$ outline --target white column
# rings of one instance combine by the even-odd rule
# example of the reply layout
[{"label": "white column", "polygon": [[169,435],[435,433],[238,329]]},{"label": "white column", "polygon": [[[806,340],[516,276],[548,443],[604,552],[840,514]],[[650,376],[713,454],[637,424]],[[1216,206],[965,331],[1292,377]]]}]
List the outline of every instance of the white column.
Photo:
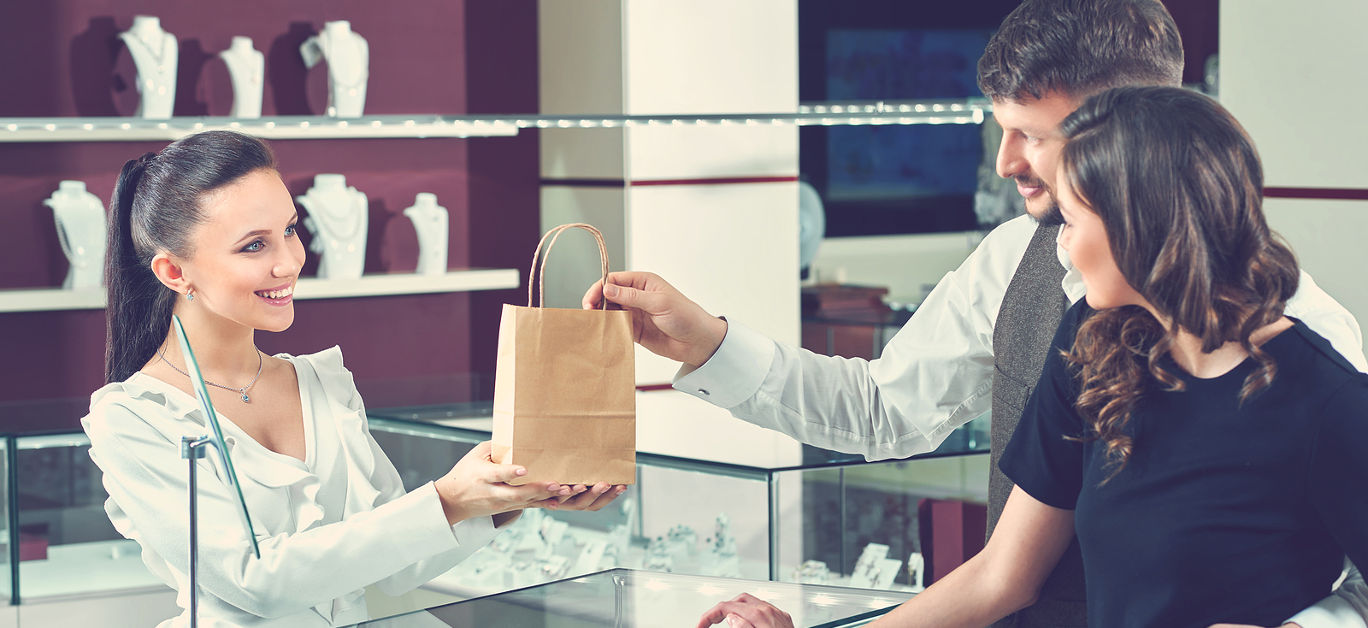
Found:
[{"label": "white column", "polygon": [[[1298,3],[1279,0],[1223,0],[1220,9],[1220,99],[1252,135],[1263,162],[1267,188],[1307,188],[1337,195],[1356,192],[1361,199],[1368,186],[1359,157],[1368,142],[1368,127],[1360,110],[1368,98],[1368,75],[1361,62],[1368,57],[1368,38],[1363,38],[1362,25],[1368,22],[1368,4],[1359,0],[1306,0]],[[1304,269],[1363,324],[1368,323],[1368,287],[1363,280],[1363,269],[1368,267],[1368,249],[1362,245],[1363,234],[1368,233],[1368,201],[1295,198],[1267,198],[1264,206],[1272,226],[1290,242]],[[1314,194],[1294,191],[1298,197]]]},{"label": "white column", "polygon": [[[799,338],[798,199],[798,132],[793,125],[666,125],[600,129],[549,129],[541,131],[542,227],[582,220],[599,226],[608,242],[613,268],[656,272],[711,311],[749,325],[781,341],[796,344]],[[651,115],[794,112],[797,104],[797,8],[794,0],[703,0],[684,3],[671,0],[542,0],[539,5],[540,110],[543,115],[582,114]],[[727,417],[728,413],[673,391],[639,392],[638,446],[645,452],[657,446],[698,456],[740,449],[797,460],[800,448],[796,441]],[[681,473],[643,477],[642,533],[654,537],[678,522],[692,526],[702,538],[709,535],[718,510],[728,511],[744,562],[768,555],[765,492],[725,499],[735,481],[719,479],[715,487]],[[596,253],[586,242],[561,240],[547,273],[547,302],[553,306],[578,307],[580,296],[597,277]],[[637,383],[648,386],[669,383],[678,365],[637,348]],[[801,538],[782,539],[781,555],[796,558]],[[786,513],[800,510],[800,495],[782,496]]]},{"label": "white column", "polygon": [[[542,130],[542,177],[568,183],[543,186],[543,226],[583,219],[598,225],[609,239],[614,267],[657,272],[710,310],[744,322],[785,342],[799,339],[797,247],[797,187],[795,182],[733,182],[797,177],[797,127],[684,125],[619,129]],[[793,112],[797,102],[797,6],[790,0],[676,2],[599,0],[573,3],[545,1],[539,7],[540,34],[541,110],[542,114],[592,114],[665,115],[710,113]],[[580,273],[567,280],[548,281],[548,302],[572,306],[594,275],[592,265],[576,261]],[[667,383],[675,371],[673,364],[642,352],[638,357],[638,383]],[[566,251],[552,265],[567,264]]]}]

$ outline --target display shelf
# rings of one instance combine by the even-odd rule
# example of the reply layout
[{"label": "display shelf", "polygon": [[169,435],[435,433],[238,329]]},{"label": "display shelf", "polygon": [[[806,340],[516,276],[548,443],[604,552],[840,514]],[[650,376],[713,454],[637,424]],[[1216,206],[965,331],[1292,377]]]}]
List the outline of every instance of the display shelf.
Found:
[{"label": "display shelf", "polygon": [[61,433],[32,435],[16,441],[16,450],[31,450],[53,448],[83,447],[91,445],[88,436],[82,432],[65,432]]},{"label": "display shelf", "polygon": [[[456,599],[468,599],[544,583],[548,561],[537,561],[528,550],[512,553],[500,550],[493,544],[481,549],[449,571],[438,576],[421,587],[427,590]],[[648,549],[644,540],[636,540],[617,556],[608,556],[592,562],[570,561],[563,563],[564,573],[560,577],[574,577],[606,569],[623,568],[649,571],[648,562]],[[611,543],[610,534],[573,527],[566,532],[567,542],[579,548],[598,543]],[[763,574],[769,566],[757,561],[745,561],[740,565],[742,573]],[[853,585],[851,576],[833,574],[823,585],[862,588]],[[894,584],[881,591],[912,594],[922,591],[920,587]],[[694,547],[691,552],[695,564],[699,563],[706,551]],[[680,573],[706,575],[684,565]],[[510,566],[527,565],[522,569],[506,569]]]},{"label": "display shelf", "polygon": [[[520,271],[516,269],[469,269],[452,271],[442,275],[394,274],[367,275],[355,280],[328,280],[312,278],[298,279],[295,298],[300,300],[477,291],[519,288],[520,282]],[[105,291],[101,288],[81,290],[51,289],[25,289],[0,291],[0,313],[66,310],[99,309],[105,307]]]},{"label": "display shelf", "polygon": [[301,299],[337,298],[375,296],[512,289],[520,287],[520,271],[516,269],[469,269],[457,271],[451,271],[443,275],[395,274],[381,275],[368,275],[356,280],[332,280],[305,278],[299,279],[296,291]]},{"label": "display shelf", "polygon": [[403,138],[461,138],[517,135],[517,127],[506,123],[474,118],[426,115],[387,115],[348,119],[308,116],[284,116],[244,119],[225,117],[182,117],[160,120],[118,117],[8,118],[0,118],[0,142],[172,141],[191,134],[211,130],[233,130],[268,139]]},{"label": "display shelf", "polygon": [[800,104],[794,112],[700,114],[606,115],[497,115],[477,116],[385,115],[346,119],[311,116],[284,116],[243,119],[227,117],[180,117],[161,120],[115,117],[0,118],[0,142],[170,141],[206,130],[234,130],[267,139],[423,138],[457,138],[515,136],[521,129],[604,128],[647,126],[724,125],[786,125],[809,126],[949,124],[980,124],[991,110],[990,102],[980,99],[945,100],[820,102]]},{"label": "display shelf", "polygon": [[122,539],[57,545],[50,548],[46,559],[25,561],[19,563],[24,602],[32,602],[46,598],[167,589],[166,585],[151,573],[142,561],[140,548],[135,541]]}]

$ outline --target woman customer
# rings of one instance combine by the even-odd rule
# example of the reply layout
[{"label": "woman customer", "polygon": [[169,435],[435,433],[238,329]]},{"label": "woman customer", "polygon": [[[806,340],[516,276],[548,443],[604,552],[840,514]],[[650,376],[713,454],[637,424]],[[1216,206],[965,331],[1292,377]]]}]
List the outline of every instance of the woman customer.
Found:
[{"label": "woman customer", "polygon": [[[1299,274],[1293,253],[1269,231],[1261,206],[1263,181],[1257,153],[1243,129],[1222,107],[1203,95],[1175,88],[1121,88],[1093,98],[1062,124],[1067,137],[1056,191],[1066,222],[1060,241],[1087,284],[1087,298],[1067,313],[1042,377],[1000,466],[1017,485],[988,548],[937,586],[959,590],[958,602],[981,599],[966,590],[994,589],[994,615],[1026,602],[1076,532],[1084,558],[1091,626],[1204,626],[1218,622],[1273,626],[1329,593],[1347,555],[1358,565],[1368,561],[1368,476],[1368,380],[1301,322],[1282,315],[1285,302],[1295,291]],[[924,615],[910,606],[899,617]]]},{"label": "woman customer", "polygon": [[[1127,86],[1095,95],[1061,124],[1066,140],[1054,191],[1066,222],[1059,240],[1087,285],[1086,298],[1066,313],[1038,384],[1000,466],[1016,485],[984,551],[874,624],[904,626],[983,626],[1029,604],[1076,534],[1086,573],[1088,625],[1102,627],[1246,625],[1275,626],[1330,593],[1347,556],[1356,564],[1368,564],[1368,378],[1358,372],[1302,322],[1283,315],[1300,277],[1293,253],[1270,232],[1262,210],[1262,172],[1252,141],[1231,115],[1206,96],[1176,88]],[[738,610],[767,611],[767,605],[735,601],[719,605],[703,617],[703,626]]]}]

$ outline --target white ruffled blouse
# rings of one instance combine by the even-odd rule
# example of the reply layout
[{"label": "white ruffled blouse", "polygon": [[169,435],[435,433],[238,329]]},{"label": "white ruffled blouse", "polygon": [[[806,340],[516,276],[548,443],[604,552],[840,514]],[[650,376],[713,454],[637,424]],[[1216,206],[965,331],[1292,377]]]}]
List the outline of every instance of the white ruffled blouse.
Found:
[{"label": "white ruffled blouse", "polygon": [[[363,404],[337,347],[308,356],[276,356],[290,361],[297,374],[303,411],[307,453],[304,461],[268,450],[232,423],[232,407],[217,408],[228,450],[241,484],[260,549],[260,559],[253,556],[216,455],[198,461],[199,625],[267,627],[340,626],[368,620],[363,587],[373,584],[392,596],[411,590],[447,570],[486,544],[495,534],[490,517],[482,517],[448,526],[434,486],[430,483],[406,494],[398,473],[368,431]],[[141,544],[143,561],[153,573],[177,591],[182,614],[161,624],[162,628],[188,625],[188,547],[187,462],[179,456],[182,436],[203,437],[209,430],[195,398],[158,379],[138,372],[123,382],[108,384],[92,394],[90,413],[81,422],[91,441],[90,456],[103,472],[103,483],[110,496],[105,508],[117,531]]]}]

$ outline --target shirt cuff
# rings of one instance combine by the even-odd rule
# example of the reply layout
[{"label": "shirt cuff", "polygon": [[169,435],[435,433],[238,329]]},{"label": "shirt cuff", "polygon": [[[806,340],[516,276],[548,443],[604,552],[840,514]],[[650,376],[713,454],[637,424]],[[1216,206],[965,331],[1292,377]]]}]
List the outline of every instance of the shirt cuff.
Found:
[{"label": "shirt cuff", "polygon": [[442,528],[433,528],[431,531],[434,536],[440,538],[446,535],[454,542],[454,546],[445,549],[480,547],[492,540],[498,534],[492,523],[492,517],[486,516],[476,517],[448,525],[446,523],[446,517],[434,482],[429,482],[396,501],[407,499],[424,500],[425,508],[433,513],[424,519],[440,521]]},{"label": "shirt cuff", "polygon": [[499,533],[492,523],[492,517],[484,516],[458,522],[450,527],[452,533],[458,546],[465,548],[474,548],[481,547],[491,541]]},{"label": "shirt cuff", "polygon": [[760,333],[733,321],[728,321],[727,331],[721,344],[711,358],[701,366],[691,371],[687,364],[681,367],[672,384],[674,388],[720,407],[729,409],[754,396],[765,380],[776,352],[774,341]]},{"label": "shirt cuff", "polygon": [[461,541],[448,524],[434,483],[428,483],[384,505],[385,518],[381,526],[391,531],[393,536],[405,540],[394,544],[394,548],[403,558],[402,563],[407,564],[423,560],[434,554],[455,549]]},{"label": "shirt cuff", "polygon": [[1312,606],[1296,614],[1283,623],[1295,623],[1305,628],[1338,628],[1361,627],[1365,626],[1364,620],[1348,601],[1337,595],[1331,595]]}]

